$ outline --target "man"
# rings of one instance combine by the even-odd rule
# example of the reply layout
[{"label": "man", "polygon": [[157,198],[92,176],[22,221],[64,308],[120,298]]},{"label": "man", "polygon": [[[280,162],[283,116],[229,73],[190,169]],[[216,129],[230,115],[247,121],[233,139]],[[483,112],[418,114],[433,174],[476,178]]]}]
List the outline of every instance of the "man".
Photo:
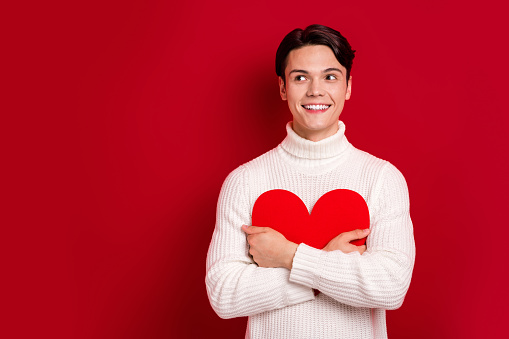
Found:
[{"label": "man", "polygon": [[[216,226],[208,252],[206,283],[209,299],[214,310],[222,318],[249,316],[246,338],[386,338],[385,310],[400,308],[410,283],[415,254],[412,224],[409,213],[408,191],[404,177],[392,164],[357,149],[350,144],[344,135],[345,125],[339,119],[344,103],[351,97],[352,81],[350,74],[354,53],[347,40],[338,32],[325,26],[313,25],[303,30],[297,29],[289,33],[280,44],[276,56],[276,72],[279,77],[280,92],[282,99],[287,101],[294,120],[287,125],[287,136],[278,147],[234,170],[224,182],[218,202]],[[321,195],[336,189],[349,189],[361,195],[368,205],[370,217],[370,229],[340,233],[321,249],[291,242],[273,228],[251,225],[253,204],[262,193],[275,189],[284,189],[298,195],[310,212]],[[366,246],[354,246],[350,241],[367,237]],[[315,295],[314,289],[321,292]]]}]

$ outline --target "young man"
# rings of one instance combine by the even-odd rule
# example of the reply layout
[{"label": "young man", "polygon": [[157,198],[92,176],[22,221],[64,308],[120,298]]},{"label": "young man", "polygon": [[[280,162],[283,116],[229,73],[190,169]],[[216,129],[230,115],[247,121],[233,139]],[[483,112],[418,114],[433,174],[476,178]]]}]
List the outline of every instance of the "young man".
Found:
[{"label": "young man", "polygon": [[[350,98],[352,86],[350,74],[354,52],[347,41],[339,32],[325,26],[313,25],[303,30],[297,29],[289,33],[280,44],[276,56],[276,72],[279,77],[280,95],[288,104],[294,120],[287,125],[287,136],[278,147],[234,170],[224,182],[218,202],[216,226],[208,253],[206,283],[209,299],[214,310],[222,318],[249,316],[246,338],[386,338],[385,310],[400,308],[410,283],[415,255],[412,223],[410,218],[408,192],[404,177],[392,164],[357,149],[349,143],[345,136],[345,124],[338,120],[346,100]],[[262,193],[275,189],[283,189],[298,195],[310,212],[321,195],[336,189],[349,189],[361,195],[369,206],[370,229],[340,233],[323,248],[314,248],[302,243],[297,245],[272,228],[251,225],[252,210],[255,201]],[[349,241],[367,237],[366,246],[355,246]]]}]

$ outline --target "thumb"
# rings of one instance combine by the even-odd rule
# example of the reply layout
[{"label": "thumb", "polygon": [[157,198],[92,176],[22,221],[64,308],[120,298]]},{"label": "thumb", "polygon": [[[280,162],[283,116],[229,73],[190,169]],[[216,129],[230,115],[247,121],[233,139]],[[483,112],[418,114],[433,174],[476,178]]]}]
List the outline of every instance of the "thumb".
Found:
[{"label": "thumb", "polygon": [[364,238],[368,236],[370,232],[370,229],[368,228],[363,230],[359,229],[353,230],[354,231],[345,232],[343,236],[348,242],[352,242],[351,241]]},{"label": "thumb", "polygon": [[243,225],[242,228],[243,231],[248,234],[252,234],[261,233],[265,232],[265,227],[259,227],[255,226]]}]

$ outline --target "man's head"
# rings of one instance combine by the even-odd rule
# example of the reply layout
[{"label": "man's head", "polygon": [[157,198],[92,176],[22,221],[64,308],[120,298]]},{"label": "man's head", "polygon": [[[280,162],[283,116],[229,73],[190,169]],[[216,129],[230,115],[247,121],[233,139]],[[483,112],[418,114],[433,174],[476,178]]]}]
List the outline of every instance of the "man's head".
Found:
[{"label": "man's head", "polygon": [[287,64],[287,59],[288,55],[292,50],[311,45],[323,45],[329,47],[340,64],[346,68],[346,79],[349,80],[355,52],[351,47],[346,38],[341,35],[340,32],[326,26],[314,24],[309,26],[303,30],[298,28],[287,34],[281,42],[277,50],[275,64],[277,75],[282,78],[284,83],[286,83],[285,71]]},{"label": "man's head", "polygon": [[313,24],[304,30],[298,29],[291,32],[284,38],[279,47],[276,56],[276,71],[279,76],[280,95],[282,99],[287,101],[293,117],[292,127],[295,132],[302,137],[314,141],[319,141],[336,133],[338,129],[338,120],[344,106],[345,101],[350,99],[352,84],[350,74],[354,52],[344,37],[338,32],[327,27]]}]

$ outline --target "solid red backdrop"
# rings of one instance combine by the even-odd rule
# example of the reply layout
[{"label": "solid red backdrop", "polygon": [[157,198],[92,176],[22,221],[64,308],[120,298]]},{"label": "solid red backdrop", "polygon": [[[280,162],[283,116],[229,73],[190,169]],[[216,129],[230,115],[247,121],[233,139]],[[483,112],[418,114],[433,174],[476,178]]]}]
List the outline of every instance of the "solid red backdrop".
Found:
[{"label": "solid red backdrop", "polygon": [[220,320],[211,308],[205,292],[205,259],[215,220],[215,207],[222,181],[231,170],[277,145],[284,137],[289,111],[279,97],[274,67],[275,50],[283,36],[294,28],[318,22],[340,30],[358,52],[354,61],[352,97],[341,114],[349,140],[357,147],[392,162],[403,172],[409,185],[417,251],[413,281],[402,309],[388,312],[389,338],[497,338],[504,334],[507,301],[505,240],[509,235],[504,222],[507,191],[507,61],[505,8],[493,1],[470,3],[462,1],[418,2],[397,1],[319,2],[221,2],[113,1],[78,3],[73,2],[6,5],[1,26],[5,36],[3,143],[4,147],[5,237],[5,261],[6,268],[3,337],[102,338],[240,338],[245,332],[245,319]]}]

